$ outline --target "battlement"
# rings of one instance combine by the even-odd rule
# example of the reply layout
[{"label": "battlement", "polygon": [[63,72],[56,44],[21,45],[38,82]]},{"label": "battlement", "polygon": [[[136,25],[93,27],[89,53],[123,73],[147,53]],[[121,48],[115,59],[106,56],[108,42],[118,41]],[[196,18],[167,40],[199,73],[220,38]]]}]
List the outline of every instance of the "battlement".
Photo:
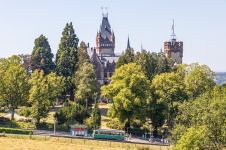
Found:
[{"label": "battlement", "polygon": [[168,42],[164,42],[164,50],[170,51],[168,50],[172,51],[176,51],[175,52],[179,51],[183,51],[183,42],[181,41],[166,41]]},{"label": "battlement", "polygon": [[168,41],[164,42],[164,53],[166,57],[171,58],[176,62],[174,63],[180,64],[182,63],[183,51],[183,42],[181,41],[177,41],[174,39],[170,40],[172,41]]}]

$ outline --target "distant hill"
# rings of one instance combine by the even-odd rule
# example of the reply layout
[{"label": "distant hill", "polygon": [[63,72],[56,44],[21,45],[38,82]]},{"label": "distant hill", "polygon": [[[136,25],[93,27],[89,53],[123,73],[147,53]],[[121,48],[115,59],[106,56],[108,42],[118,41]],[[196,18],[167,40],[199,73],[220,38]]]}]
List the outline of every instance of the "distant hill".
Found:
[{"label": "distant hill", "polygon": [[215,81],[218,85],[220,85],[224,83],[226,83],[226,72],[216,72]]}]

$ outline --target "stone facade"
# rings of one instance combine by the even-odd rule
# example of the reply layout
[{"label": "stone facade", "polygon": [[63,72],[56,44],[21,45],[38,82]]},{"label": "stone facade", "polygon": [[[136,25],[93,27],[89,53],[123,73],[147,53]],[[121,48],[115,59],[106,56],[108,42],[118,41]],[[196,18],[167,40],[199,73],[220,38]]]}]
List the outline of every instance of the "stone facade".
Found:
[{"label": "stone facade", "polygon": [[172,59],[175,63],[176,64],[182,64],[183,52],[183,42],[181,41],[177,41],[176,39],[176,35],[174,29],[174,21],[173,19],[172,29],[171,40],[169,41],[164,42],[164,52],[165,56]]},{"label": "stone facade", "polygon": [[115,49],[115,37],[114,33],[111,29],[110,23],[109,23],[107,15],[103,15],[102,22],[100,28],[101,29],[97,32],[96,39],[96,48],[92,48],[90,49],[90,53],[91,61],[94,66],[95,74],[98,81],[100,85],[105,85],[109,83],[110,82],[109,78],[111,77],[115,70],[115,66],[117,61],[120,56],[121,55],[116,55],[114,51]]},{"label": "stone facade", "polygon": [[176,64],[182,64],[183,52],[183,42],[179,41],[176,41],[176,39],[171,39],[173,40],[164,42],[164,53],[166,57],[174,59],[172,60],[175,61]]}]

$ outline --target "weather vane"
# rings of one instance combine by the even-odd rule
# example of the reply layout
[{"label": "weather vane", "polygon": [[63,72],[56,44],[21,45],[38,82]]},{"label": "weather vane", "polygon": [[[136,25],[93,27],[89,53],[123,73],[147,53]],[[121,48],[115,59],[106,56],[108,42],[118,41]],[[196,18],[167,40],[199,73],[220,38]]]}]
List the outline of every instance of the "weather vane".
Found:
[{"label": "weather vane", "polygon": [[[108,17],[108,7],[101,7],[102,13],[103,18],[104,17]],[[105,14],[105,12],[106,12],[106,13]]]}]

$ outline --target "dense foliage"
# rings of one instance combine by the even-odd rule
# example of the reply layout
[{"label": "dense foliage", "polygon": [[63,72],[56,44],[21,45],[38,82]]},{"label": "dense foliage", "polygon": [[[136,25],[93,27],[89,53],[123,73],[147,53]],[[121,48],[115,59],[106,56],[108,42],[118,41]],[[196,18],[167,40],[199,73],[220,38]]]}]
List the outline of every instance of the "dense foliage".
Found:
[{"label": "dense foliage", "polygon": [[35,120],[37,128],[38,127],[40,123],[40,119],[42,118],[46,118],[50,109],[51,106],[53,106],[53,103],[56,98],[63,88],[59,88],[64,84],[60,84],[62,83],[62,77],[59,77],[54,74],[56,73],[52,73],[47,76],[44,76],[44,73],[41,69],[40,71],[36,70],[32,75],[32,77],[30,81],[31,86],[29,98],[29,101],[32,107],[31,108],[31,115]]},{"label": "dense foliage", "polygon": [[91,125],[92,123],[92,128],[95,129],[100,128],[101,124],[101,115],[100,110],[97,103],[95,101],[94,107],[92,111],[92,117],[91,115],[92,120]]},{"label": "dense foliage", "polygon": [[68,126],[72,124],[83,124],[84,120],[89,117],[89,115],[84,106],[80,105],[79,104],[70,102],[67,106],[62,107],[55,115],[55,117],[58,122],[58,124],[66,124]]},{"label": "dense foliage", "polygon": [[33,133],[33,131],[29,130],[20,129],[10,128],[4,128],[0,127],[0,133],[15,134],[21,134],[32,135]]},{"label": "dense foliage", "polygon": [[15,119],[14,118],[15,109],[19,106],[26,104],[28,99],[29,84],[28,83],[28,76],[26,71],[22,66],[20,57],[13,55],[15,56],[10,57],[6,59],[0,59],[0,101],[2,106],[7,106],[11,111],[11,119]]},{"label": "dense foliage", "polygon": [[176,124],[173,131],[173,138],[176,143],[175,149],[192,149],[193,146],[197,149],[222,149],[225,143],[226,133],[226,99],[225,101],[226,95],[226,89],[222,88],[215,87],[212,93],[208,93],[210,92],[204,94],[196,99],[192,99],[184,103],[179,106],[179,112],[176,118]]},{"label": "dense foliage", "polygon": [[74,31],[74,29],[72,23],[67,23],[65,28],[64,28],[59,46],[56,56],[56,69],[57,75],[59,75],[65,77],[65,92],[64,90],[65,95],[70,95],[70,99],[73,100],[74,98],[74,90],[75,86],[73,83],[73,76],[77,69],[77,63],[78,59],[77,50],[78,42],[79,40]]},{"label": "dense foliage", "polygon": [[88,108],[88,104],[92,102],[89,100],[92,100],[95,92],[96,92],[96,85],[95,74],[94,69],[92,64],[88,62],[84,62],[79,68],[75,75],[75,86],[76,84],[75,96],[77,100],[77,102],[86,107],[87,110]]},{"label": "dense foliage", "polygon": [[115,117],[119,119],[122,123],[126,122],[125,128],[130,128],[131,122],[136,119],[143,119],[143,115],[141,115],[145,113],[145,107],[148,102],[149,98],[149,88],[150,84],[142,70],[142,68],[134,63],[129,63],[131,64],[124,65],[119,68],[116,70],[114,75],[112,76],[110,84],[101,88],[103,98],[104,97],[106,97],[112,100],[112,104],[113,104],[109,111],[111,117]]},{"label": "dense foliage", "polygon": [[31,57],[31,68],[33,71],[37,69],[42,69],[46,75],[52,71],[54,71],[55,67],[55,65],[53,61],[53,56],[54,56],[52,52],[51,51],[50,44],[49,46],[48,40],[44,35],[40,35],[36,40],[35,38],[34,46]]}]

